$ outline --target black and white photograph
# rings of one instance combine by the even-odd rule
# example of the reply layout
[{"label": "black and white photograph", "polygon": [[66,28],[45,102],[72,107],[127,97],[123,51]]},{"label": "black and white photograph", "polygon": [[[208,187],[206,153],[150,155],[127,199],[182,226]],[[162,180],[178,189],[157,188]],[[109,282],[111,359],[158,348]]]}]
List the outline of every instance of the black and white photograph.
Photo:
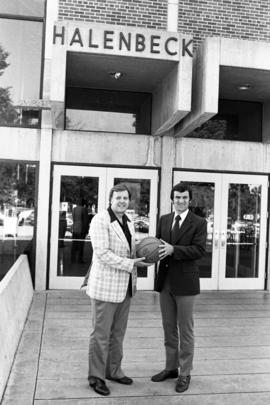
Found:
[{"label": "black and white photograph", "polygon": [[270,0],[0,0],[0,405],[270,405],[270,400],[270,89]]}]

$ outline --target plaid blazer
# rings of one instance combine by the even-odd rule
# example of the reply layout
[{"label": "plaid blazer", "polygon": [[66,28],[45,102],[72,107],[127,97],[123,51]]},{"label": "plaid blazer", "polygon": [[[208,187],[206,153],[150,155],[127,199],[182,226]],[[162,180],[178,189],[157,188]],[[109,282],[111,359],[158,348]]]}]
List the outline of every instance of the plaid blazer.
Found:
[{"label": "plaid blazer", "polygon": [[118,303],[123,301],[126,295],[130,277],[130,273],[132,277],[132,295],[134,295],[136,290],[137,270],[134,266],[135,250],[135,233],[133,225],[129,219],[127,222],[131,236],[131,252],[128,242],[122,229],[118,221],[112,219],[108,211],[107,209],[95,215],[90,226],[90,235],[93,248],[93,256],[91,269],[86,292],[90,297],[101,301]]}]

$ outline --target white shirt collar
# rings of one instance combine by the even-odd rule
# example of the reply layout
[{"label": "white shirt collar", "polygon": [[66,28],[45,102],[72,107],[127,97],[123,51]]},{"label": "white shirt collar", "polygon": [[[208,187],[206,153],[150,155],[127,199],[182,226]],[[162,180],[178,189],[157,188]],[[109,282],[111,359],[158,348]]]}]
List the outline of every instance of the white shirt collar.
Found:
[{"label": "white shirt collar", "polygon": [[187,209],[187,210],[180,214],[177,214],[175,211],[174,215],[174,219],[173,222],[175,221],[175,217],[178,215],[182,216],[181,217],[181,221],[180,221],[182,224],[185,219],[189,211],[189,209]]}]

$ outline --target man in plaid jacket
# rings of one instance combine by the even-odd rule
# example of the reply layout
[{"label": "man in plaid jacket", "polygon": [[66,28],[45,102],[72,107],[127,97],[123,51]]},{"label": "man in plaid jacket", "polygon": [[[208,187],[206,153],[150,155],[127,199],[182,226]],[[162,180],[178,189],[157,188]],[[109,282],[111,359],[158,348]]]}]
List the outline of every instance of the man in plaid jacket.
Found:
[{"label": "man in plaid jacket", "polygon": [[143,262],[144,258],[135,258],[135,233],[133,225],[125,213],[129,205],[131,195],[129,190],[124,184],[118,184],[111,189],[109,197],[110,205],[108,209],[95,215],[90,225],[90,235],[93,248],[93,260],[87,287],[87,293],[91,298],[93,330],[90,337],[89,352],[89,371],[88,375],[89,385],[98,393],[102,395],[109,395],[110,391],[105,382],[105,378],[124,384],[129,385],[133,382],[131,378],[125,376],[121,368],[121,362],[123,355],[123,341],[126,330],[131,298],[136,291],[137,267],[144,267],[149,264]]}]

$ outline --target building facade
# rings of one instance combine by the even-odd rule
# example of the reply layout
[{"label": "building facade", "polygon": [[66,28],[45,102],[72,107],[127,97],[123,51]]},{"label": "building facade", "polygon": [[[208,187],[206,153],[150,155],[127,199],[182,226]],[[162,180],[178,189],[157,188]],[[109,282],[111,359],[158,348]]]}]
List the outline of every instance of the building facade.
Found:
[{"label": "building facade", "polygon": [[[138,239],[155,234],[158,217],[171,210],[170,189],[178,181],[189,181],[194,189],[191,210],[206,218],[208,230],[206,254],[200,263],[202,290],[267,289],[269,269],[268,179],[270,171],[270,117],[270,6],[266,0],[233,1],[229,0],[142,0],[119,1],[105,0],[31,0],[0,3],[0,132],[1,147],[0,152],[0,261],[3,275],[20,253],[28,253],[35,289],[58,288],[80,288],[91,259],[91,242],[87,233],[94,214],[108,205],[108,191],[116,182],[125,182],[131,189],[133,196],[129,212],[134,222]],[[139,271],[138,289],[153,289],[156,267]],[[85,212],[85,216],[78,219],[76,212]]]}]

